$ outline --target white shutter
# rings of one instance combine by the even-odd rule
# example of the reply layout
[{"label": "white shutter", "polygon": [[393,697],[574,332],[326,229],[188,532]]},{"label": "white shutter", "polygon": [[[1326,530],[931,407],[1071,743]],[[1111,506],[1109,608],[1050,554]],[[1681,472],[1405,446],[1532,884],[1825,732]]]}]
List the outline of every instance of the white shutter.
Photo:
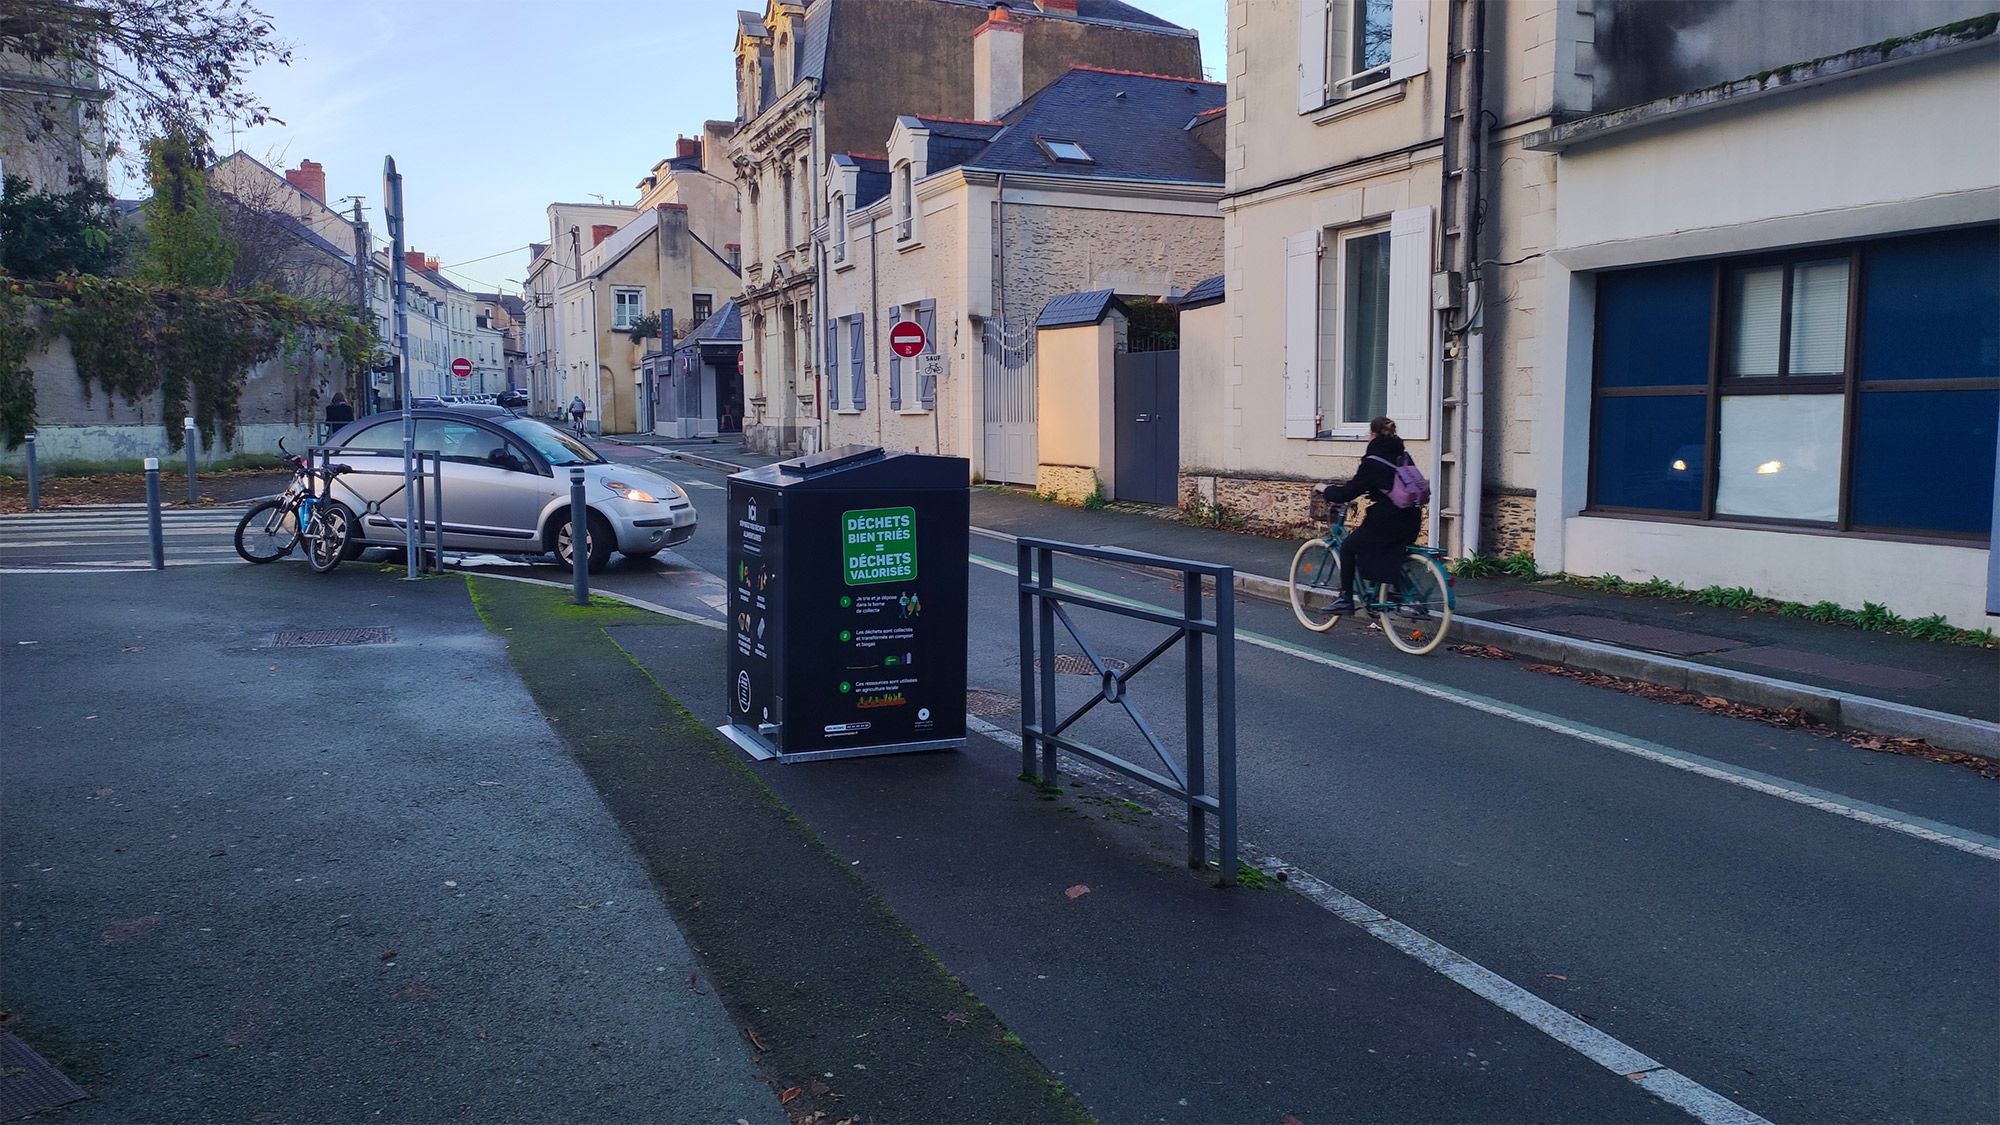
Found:
[{"label": "white shutter", "polygon": [[1297,108],[1300,113],[1313,112],[1327,104],[1328,61],[1329,51],[1328,0],[1298,0],[1300,7],[1299,48],[1299,70],[1297,94]]},{"label": "white shutter", "polygon": [[1392,12],[1392,28],[1390,74],[1392,80],[1404,79],[1425,72],[1428,66],[1428,18],[1429,0],[1394,0]]},{"label": "white shutter", "polygon": [[1319,231],[1309,231],[1287,237],[1285,255],[1285,433],[1286,437],[1309,438],[1316,436],[1316,405],[1318,377]]},{"label": "white shutter", "polygon": [[1432,208],[1420,207],[1395,211],[1391,217],[1387,380],[1387,414],[1397,422],[1401,437],[1422,441],[1430,436],[1430,352],[1433,335],[1430,283],[1432,264]]}]

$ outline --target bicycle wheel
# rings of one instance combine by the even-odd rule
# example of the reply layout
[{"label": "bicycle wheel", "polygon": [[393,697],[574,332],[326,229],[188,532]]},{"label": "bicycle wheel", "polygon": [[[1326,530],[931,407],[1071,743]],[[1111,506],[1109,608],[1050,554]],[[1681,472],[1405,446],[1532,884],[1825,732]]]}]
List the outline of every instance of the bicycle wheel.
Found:
[{"label": "bicycle wheel", "polygon": [[1398,590],[1382,598],[1385,605],[1378,618],[1391,643],[1404,652],[1414,655],[1428,654],[1441,643],[1448,629],[1451,617],[1451,601],[1448,577],[1438,562],[1426,555],[1412,553],[1404,560]]},{"label": "bicycle wheel", "polygon": [[1293,559],[1288,583],[1291,603],[1296,617],[1307,629],[1317,632],[1329,631],[1339,620],[1339,616],[1328,609],[1339,595],[1340,556],[1338,550],[1324,539],[1310,539],[1300,546]]},{"label": "bicycle wheel", "polygon": [[248,562],[262,564],[285,558],[291,553],[299,538],[295,510],[283,500],[266,500],[250,508],[239,522],[234,532],[234,545],[238,554]]},{"label": "bicycle wheel", "polygon": [[338,502],[322,501],[314,505],[305,534],[309,564],[315,572],[326,573],[337,567],[344,557],[353,529],[352,514]]}]

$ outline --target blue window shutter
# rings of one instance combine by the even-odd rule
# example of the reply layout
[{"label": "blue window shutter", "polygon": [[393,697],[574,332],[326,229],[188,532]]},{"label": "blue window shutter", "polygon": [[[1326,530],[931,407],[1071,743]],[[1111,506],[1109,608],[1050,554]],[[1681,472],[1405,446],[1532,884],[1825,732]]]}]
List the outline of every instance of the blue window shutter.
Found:
[{"label": "blue window shutter", "polygon": [[[889,352],[889,409],[894,410],[902,409],[901,358],[891,348]],[[889,323],[891,327],[891,333],[889,338],[893,339],[893,326],[901,320],[900,308],[891,308],[889,315]]]},{"label": "blue window shutter", "polygon": [[[936,354],[939,350],[935,334],[936,326],[935,302],[926,302],[917,309],[917,319],[925,334],[926,340],[925,354]],[[936,381],[934,376],[926,375],[920,379],[920,397],[922,408],[926,410],[934,410],[936,397]]]},{"label": "blue window shutter", "polygon": [[849,322],[850,329],[851,407],[857,410],[865,408],[866,403],[865,342],[865,319],[858,315],[851,318]]},{"label": "blue window shutter", "polygon": [[837,319],[828,318],[826,326],[826,341],[822,369],[827,390],[829,408],[838,409],[840,400],[839,385],[840,368],[838,362],[839,323]]}]

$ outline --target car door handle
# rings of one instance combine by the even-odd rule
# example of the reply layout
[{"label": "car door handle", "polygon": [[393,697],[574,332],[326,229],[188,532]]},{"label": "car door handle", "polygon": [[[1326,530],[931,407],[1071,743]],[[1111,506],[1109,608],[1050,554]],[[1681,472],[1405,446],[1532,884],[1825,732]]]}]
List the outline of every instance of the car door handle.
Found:
[{"label": "car door handle", "polygon": [[1137,416],[1136,421],[1142,423],[1149,422],[1151,419],[1149,415],[1145,414],[1141,414]]}]

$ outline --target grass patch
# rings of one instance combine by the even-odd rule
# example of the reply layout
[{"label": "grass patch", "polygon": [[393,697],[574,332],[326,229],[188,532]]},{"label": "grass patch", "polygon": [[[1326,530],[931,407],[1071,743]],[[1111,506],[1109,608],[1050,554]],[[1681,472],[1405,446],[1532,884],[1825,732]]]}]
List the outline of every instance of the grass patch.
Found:
[{"label": "grass patch", "polygon": [[[475,607],[494,634],[506,641],[514,666],[646,866],[661,897],[704,964],[704,975],[760,1051],[760,1067],[776,1088],[807,1090],[783,1108],[796,1121],[823,1110],[827,1119],[904,1120],[1082,1121],[1089,1112],[1022,1046],[978,999],[967,991],[836,853],[794,815],[729,746],[686,709],[605,631],[609,626],[641,626],[684,633],[692,659],[713,664],[719,636],[614,602],[572,606],[565,591],[467,576]],[[946,1021],[944,1013],[965,1013],[964,1021]]]}]

